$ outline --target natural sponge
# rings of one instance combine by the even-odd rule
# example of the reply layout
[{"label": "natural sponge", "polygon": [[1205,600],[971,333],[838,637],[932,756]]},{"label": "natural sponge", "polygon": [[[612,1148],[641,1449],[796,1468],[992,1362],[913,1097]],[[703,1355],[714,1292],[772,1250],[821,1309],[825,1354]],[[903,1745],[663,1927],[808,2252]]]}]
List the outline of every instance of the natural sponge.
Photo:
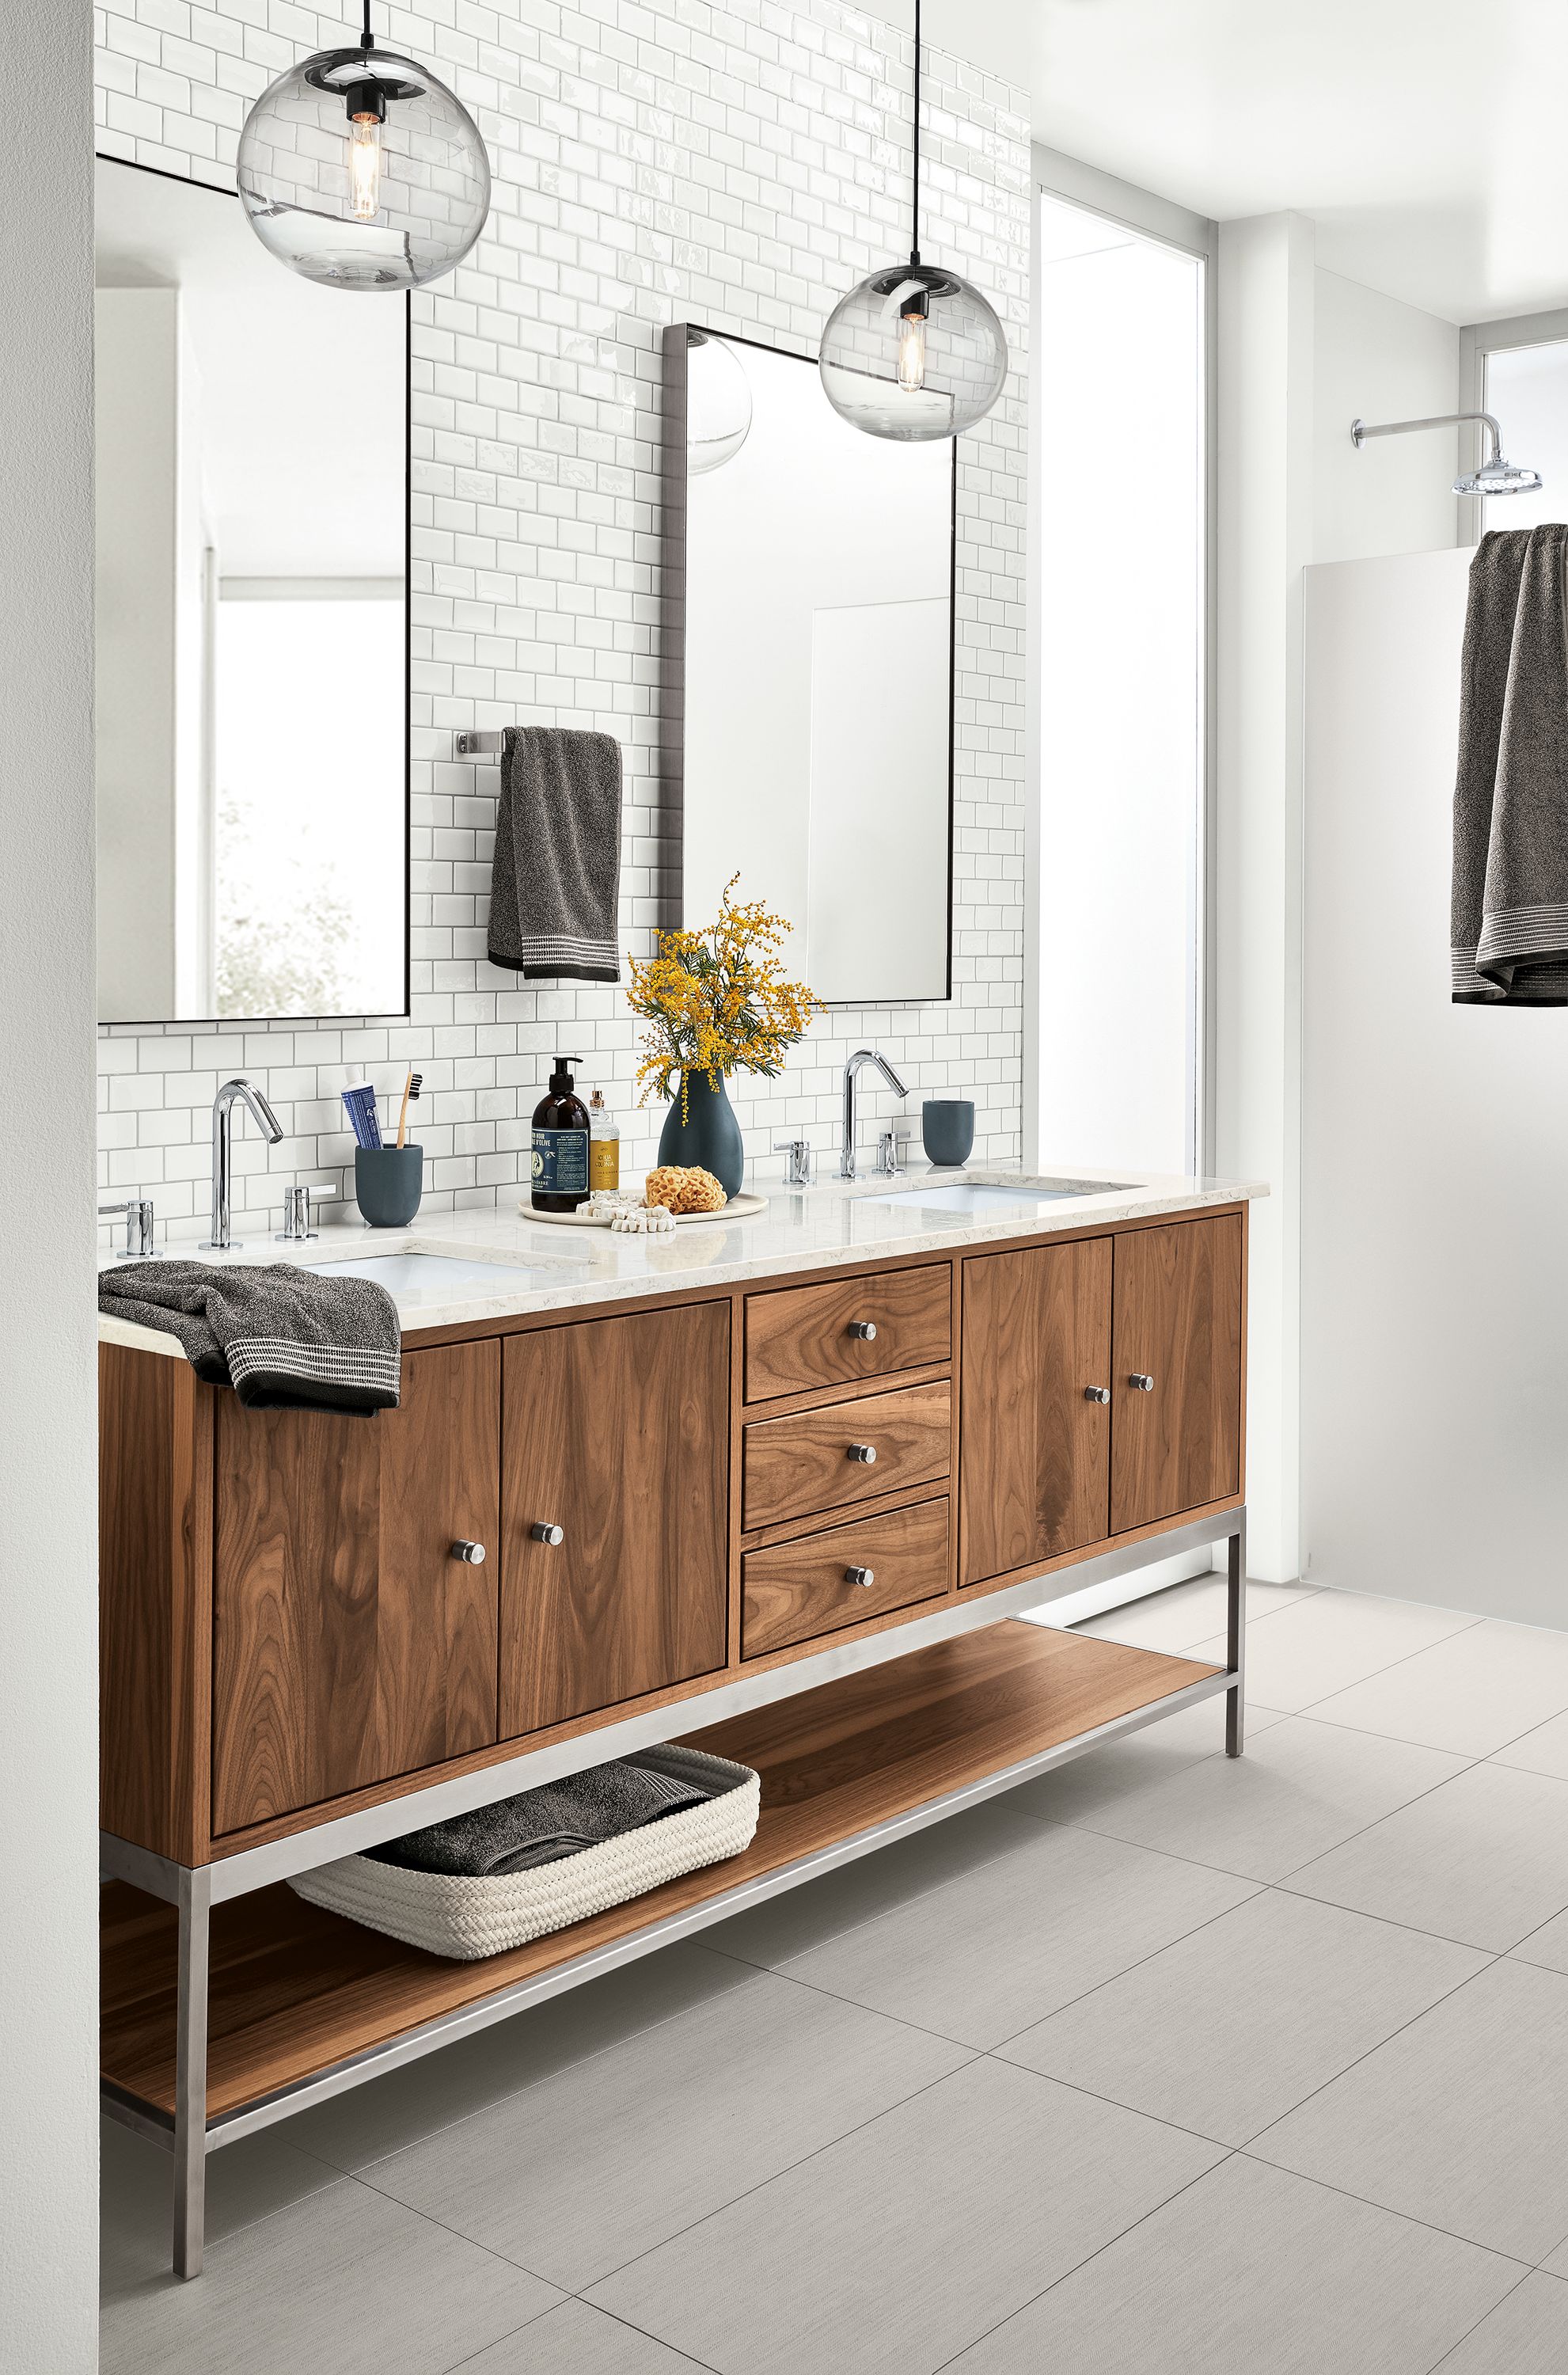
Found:
[{"label": "natural sponge", "polygon": [[649,1206],[661,1205],[672,1213],[691,1213],[721,1211],[729,1199],[717,1178],[703,1168],[662,1165],[648,1173],[644,1198]]}]

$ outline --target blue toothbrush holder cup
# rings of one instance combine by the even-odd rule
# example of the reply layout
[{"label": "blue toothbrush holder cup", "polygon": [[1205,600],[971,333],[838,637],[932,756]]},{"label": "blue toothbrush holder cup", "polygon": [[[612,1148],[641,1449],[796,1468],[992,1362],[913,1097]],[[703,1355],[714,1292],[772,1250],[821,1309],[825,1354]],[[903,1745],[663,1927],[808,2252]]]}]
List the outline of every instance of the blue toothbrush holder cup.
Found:
[{"label": "blue toothbrush holder cup", "polygon": [[974,1132],[974,1104],[969,1100],[928,1100],[922,1106],[922,1136],[925,1153],[934,1168],[962,1167],[973,1150]]},{"label": "blue toothbrush holder cup", "polygon": [[357,1201],[363,1219],[371,1227],[392,1228],[407,1226],[416,1216],[422,1197],[422,1146],[409,1143],[402,1147],[357,1148],[355,1154],[355,1182]]}]

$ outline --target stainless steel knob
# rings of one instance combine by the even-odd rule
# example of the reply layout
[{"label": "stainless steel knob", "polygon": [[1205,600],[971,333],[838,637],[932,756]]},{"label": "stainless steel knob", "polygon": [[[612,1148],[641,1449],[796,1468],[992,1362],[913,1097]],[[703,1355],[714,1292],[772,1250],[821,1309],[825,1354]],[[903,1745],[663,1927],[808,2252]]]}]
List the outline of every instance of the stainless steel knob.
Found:
[{"label": "stainless steel knob", "polygon": [[531,1539],[550,1547],[558,1546],[564,1541],[564,1530],[560,1525],[539,1520],[530,1527]]},{"label": "stainless steel knob", "polygon": [[875,1572],[872,1568],[857,1566],[849,1566],[844,1570],[844,1579],[847,1584],[863,1588],[869,1588],[875,1583]]},{"label": "stainless steel knob", "polygon": [[451,1544],[451,1556],[458,1562],[474,1566],[483,1565],[486,1558],[486,1549],[482,1543],[467,1540],[457,1540]]},{"label": "stainless steel knob", "polygon": [[866,1465],[875,1464],[878,1456],[875,1445],[853,1443],[847,1447],[847,1456],[852,1462]]},{"label": "stainless steel knob", "polygon": [[1131,1388],[1141,1392],[1151,1393],[1155,1388],[1155,1381],[1152,1376],[1143,1373],[1131,1373],[1128,1377],[1128,1383]]},{"label": "stainless steel knob", "polygon": [[868,1321],[851,1321],[846,1331],[852,1339],[869,1342],[877,1340],[878,1330],[876,1324]]},{"label": "stainless steel knob", "polygon": [[1084,1399],[1091,1403],[1102,1404],[1108,1404],[1112,1400],[1110,1388],[1100,1386],[1091,1386],[1084,1388]]}]

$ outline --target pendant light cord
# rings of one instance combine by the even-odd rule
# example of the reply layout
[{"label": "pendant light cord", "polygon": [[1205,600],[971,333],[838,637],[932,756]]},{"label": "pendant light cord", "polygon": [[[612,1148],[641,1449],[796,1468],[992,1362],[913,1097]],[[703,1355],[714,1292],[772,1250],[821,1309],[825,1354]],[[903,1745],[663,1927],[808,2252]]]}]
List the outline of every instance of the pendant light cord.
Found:
[{"label": "pendant light cord", "polygon": [[360,46],[367,53],[373,48],[373,41],[371,19],[371,0],[363,0],[363,16]]},{"label": "pendant light cord", "polygon": [[[914,0],[914,123],[911,266],[916,269],[919,266],[920,124],[921,79],[921,0]],[[370,0],[366,0],[367,22]]]}]

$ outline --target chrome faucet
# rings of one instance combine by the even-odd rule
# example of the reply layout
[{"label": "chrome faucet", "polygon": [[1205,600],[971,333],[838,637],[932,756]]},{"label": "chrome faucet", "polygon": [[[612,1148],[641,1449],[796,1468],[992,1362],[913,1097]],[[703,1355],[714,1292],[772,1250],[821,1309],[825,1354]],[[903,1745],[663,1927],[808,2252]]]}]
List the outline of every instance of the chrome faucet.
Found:
[{"label": "chrome faucet", "polygon": [[856,1082],[861,1070],[868,1064],[875,1064],[897,1095],[907,1096],[908,1091],[898,1072],[879,1051],[863,1047],[851,1056],[844,1068],[843,1093],[843,1144],[839,1175],[845,1179],[856,1178],[855,1140]]},{"label": "chrome faucet", "polygon": [[212,1139],[213,1153],[211,1237],[201,1246],[204,1250],[230,1250],[235,1243],[230,1231],[230,1199],[232,1116],[235,1101],[243,1099],[269,1143],[277,1143],[285,1134],[265,1097],[245,1079],[234,1078],[222,1084],[214,1101]]}]

